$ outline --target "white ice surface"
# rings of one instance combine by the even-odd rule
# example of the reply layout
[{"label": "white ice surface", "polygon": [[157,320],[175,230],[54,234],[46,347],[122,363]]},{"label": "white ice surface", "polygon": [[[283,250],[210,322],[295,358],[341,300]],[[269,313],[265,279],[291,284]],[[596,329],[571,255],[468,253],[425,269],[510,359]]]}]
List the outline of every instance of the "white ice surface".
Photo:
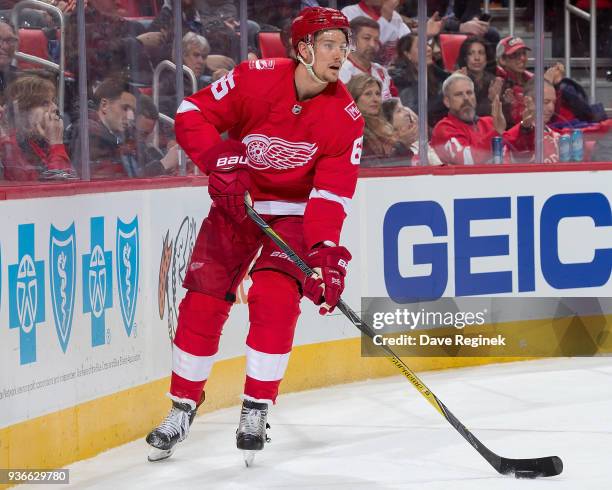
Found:
[{"label": "white ice surface", "polygon": [[478,453],[400,376],[281,396],[269,415],[271,443],[257,456],[253,467],[246,469],[234,438],[239,410],[235,407],[197,417],[188,440],[180,444],[172,459],[156,463],[146,462],[148,447],[142,439],[70,466],[71,487],[93,489],[273,489],[453,489],[536,489],[573,490],[612,489],[612,358],[578,358],[534,361],[424,373],[418,375],[460,420],[489,448],[502,456],[523,458],[556,455],[564,460],[564,471],[558,477],[524,480],[498,475]]}]

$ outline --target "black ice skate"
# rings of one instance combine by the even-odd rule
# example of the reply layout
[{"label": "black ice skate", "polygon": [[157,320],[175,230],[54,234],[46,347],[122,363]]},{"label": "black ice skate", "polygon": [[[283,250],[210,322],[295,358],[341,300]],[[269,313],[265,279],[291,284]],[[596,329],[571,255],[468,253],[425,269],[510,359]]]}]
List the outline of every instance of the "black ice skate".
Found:
[{"label": "black ice skate", "polygon": [[237,448],[243,450],[244,458],[246,466],[249,467],[253,462],[256,451],[262,450],[265,443],[270,441],[266,433],[266,429],[270,427],[267,423],[268,404],[264,403],[259,403],[244,399],[242,407],[239,426],[236,435],[236,442]]},{"label": "black ice skate", "polygon": [[186,439],[188,435],[190,427],[197,412],[197,406],[192,400],[186,399],[173,399],[172,406],[170,412],[158,427],[152,430],[146,437],[146,441],[152,448],[148,456],[148,460],[152,462],[163,460],[169,458],[174,451],[176,444]]}]

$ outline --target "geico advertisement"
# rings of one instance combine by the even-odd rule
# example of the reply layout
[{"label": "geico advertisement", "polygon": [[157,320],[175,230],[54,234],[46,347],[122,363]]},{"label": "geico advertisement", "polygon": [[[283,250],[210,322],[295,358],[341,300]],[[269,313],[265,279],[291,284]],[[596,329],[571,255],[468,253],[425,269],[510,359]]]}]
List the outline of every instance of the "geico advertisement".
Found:
[{"label": "geico advertisement", "polygon": [[363,229],[369,273],[362,292],[364,296],[387,296],[399,303],[448,297],[496,295],[565,296],[611,296],[612,246],[612,188],[608,185],[612,172],[555,172],[458,176],[426,176],[380,179],[365,186]]}]

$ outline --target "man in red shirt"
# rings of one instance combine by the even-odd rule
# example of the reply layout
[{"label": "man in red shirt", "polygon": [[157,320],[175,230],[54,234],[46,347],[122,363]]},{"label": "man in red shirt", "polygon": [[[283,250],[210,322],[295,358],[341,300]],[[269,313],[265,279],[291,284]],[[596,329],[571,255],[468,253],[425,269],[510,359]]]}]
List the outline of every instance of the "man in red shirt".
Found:
[{"label": "man in red shirt", "polygon": [[[521,121],[504,133],[504,141],[511,160],[516,163],[535,163],[535,84],[533,80],[525,84],[525,108],[523,112]],[[556,93],[555,86],[544,78],[543,119],[545,125],[543,142],[544,152],[544,162],[537,163],[559,163],[559,140],[560,134],[551,129],[548,124],[555,112],[556,100]]]},{"label": "man in red shirt", "polygon": [[[362,146],[363,118],[343,84],[338,82],[340,68],[350,49],[349,21],[338,10],[317,7],[304,9],[292,23],[292,41],[298,60],[272,59],[246,61],[210,86],[184,100],[176,112],[176,139],[195,163],[209,176],[209,192],[214,203],[200,230],[184,282],[187,293],[181,304],[173,350],[173,369],[170,390],[173,407],[164,421],[146,437],[153,449],[148,460],[169,458],[176,444],[186,438],[219,347],[219,339],[239,285],[261,246],[262,250],[250,271],[253,282],[248,295],[250,325],[247,340],[247,369],[241,416],[236,438],[238,448],[249,452],[245,457],[248,465],[254,451],[264,448],[268,407],[275,399],[288,362],[302,294],[321,306],[321,312],[331,311],[341,295],[350,254],[339,242],[342,224],[355,190]],[[246,216],[243,199],[247,189],[254,201],[255,208],[310,266],[321,271],[321,279],[307,278]],[[231,139],[222,141],[220,134],[228,130]]]},{"label": "man in red shirt", "polygon": [[492,106],[492,116],[480,117],[476,116],[476,100],[473,81],[468,77],[459,73],[454,73],[445,80],[442,89],[444,97],[443,102],[449,110],[449,115],[437,123],[432,132],[431,144],[443,163],[448,164],[462,164],[469,165],[490,163],[492,155],[491,144],[493,137],[501,135],[505,131],[506,123],[501,108],[499,97],[495,97]]}]

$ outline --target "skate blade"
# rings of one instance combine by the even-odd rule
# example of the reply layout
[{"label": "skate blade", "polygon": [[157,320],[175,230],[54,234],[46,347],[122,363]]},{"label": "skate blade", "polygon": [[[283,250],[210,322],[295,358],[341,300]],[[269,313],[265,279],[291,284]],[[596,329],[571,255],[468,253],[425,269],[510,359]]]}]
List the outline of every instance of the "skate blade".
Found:
[{"label": "skate blade", "polygon": [[164,450],[156,448],[151,448],[148,457],[148,462],[156,462],[164,460],[169,458],[174,452],[174,448],[168,450]]},{"label": "skate blade", "polygon": [[243,455],[245,464],[247,468],[253,465],[254,461],[255,455],[257,451],[253,450],[243,450]]}]

